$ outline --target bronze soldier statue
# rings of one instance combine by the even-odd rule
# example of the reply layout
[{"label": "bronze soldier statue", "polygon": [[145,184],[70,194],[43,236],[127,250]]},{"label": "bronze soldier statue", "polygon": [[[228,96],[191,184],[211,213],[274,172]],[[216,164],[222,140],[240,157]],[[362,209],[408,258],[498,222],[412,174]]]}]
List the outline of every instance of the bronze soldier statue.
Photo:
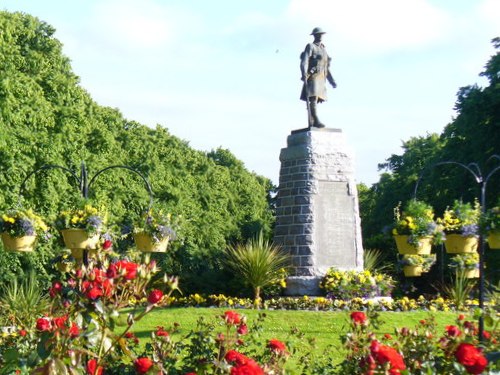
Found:
[{"label": "bronze soldier statue", "polygon": [[326,89],[326,79],[335,89],[337,85],[330,72],[329,67],[331,60],[326,51],[325,46],[321,43],[322,37],[325,32],[320,28],[316,26],[311,33],[314,37],[314,41],[306,45],[304,52],[301,53],[301,80],[304,82],[300,99],[306,101],[307,105],[309,122],[309,128],[313,127],[323,128],[325,125],[320,122],[317,115],[317,104],[327,100]]}]

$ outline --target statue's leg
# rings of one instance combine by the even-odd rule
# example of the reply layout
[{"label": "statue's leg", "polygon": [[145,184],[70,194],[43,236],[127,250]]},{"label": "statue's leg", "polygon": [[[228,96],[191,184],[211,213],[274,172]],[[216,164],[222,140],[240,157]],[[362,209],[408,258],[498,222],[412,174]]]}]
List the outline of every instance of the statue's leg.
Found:
[{"label": "statue's leg", "polygon": [[321,128],[325,127],[325,125],[321,123],[317,115],[317,97],[310,97],[309,100],[309,106],[310,114],[312,122],[312,126],[316,127]]}]

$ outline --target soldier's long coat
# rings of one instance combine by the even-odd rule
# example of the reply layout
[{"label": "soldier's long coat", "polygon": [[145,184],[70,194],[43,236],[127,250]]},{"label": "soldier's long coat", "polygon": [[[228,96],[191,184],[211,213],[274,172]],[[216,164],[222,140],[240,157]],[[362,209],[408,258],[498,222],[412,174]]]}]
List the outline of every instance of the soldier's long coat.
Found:
[{"label": "soldier's long coat", "polygon": [[310,97],[314,96],[318,98],[318,102],[326,101],[327,97],[326,90],[326,80],[332,79],[329,69],[330,59],[323,44],[310,43],[306,45],[304,52],[301,55],[301,64],[300,64],[302,75],[308,77],[307,81],[303,85],[300,99],[306,101]]}]

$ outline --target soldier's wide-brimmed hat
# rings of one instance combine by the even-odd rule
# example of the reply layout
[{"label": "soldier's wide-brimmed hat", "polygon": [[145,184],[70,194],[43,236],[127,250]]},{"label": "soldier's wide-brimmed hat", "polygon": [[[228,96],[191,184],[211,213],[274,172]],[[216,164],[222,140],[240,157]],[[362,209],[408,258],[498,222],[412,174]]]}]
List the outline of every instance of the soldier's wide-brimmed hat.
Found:
[{"label": "soldier's wide-brimmed hat", "polygon": [[326,33],[323,29],[319,27],[315,27],[312,31],[310,35],[320,34],[324,34]]}]

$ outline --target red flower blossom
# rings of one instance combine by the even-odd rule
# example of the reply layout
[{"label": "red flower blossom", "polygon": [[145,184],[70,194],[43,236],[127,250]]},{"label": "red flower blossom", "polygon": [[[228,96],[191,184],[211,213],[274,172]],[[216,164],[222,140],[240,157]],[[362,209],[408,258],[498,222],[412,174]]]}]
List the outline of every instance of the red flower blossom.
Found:
[{"label": "red flower blossom", "polygon": [[69,332],[71,338],[75,338],[79,335],[80,331],[78,325],[74,322],[72,322],[71,326],[68,332]]},{"label": "red flower blossom", "polygon": [[87,299],[88,298],[92,300],[95,300],[101,296],[103,295],[103,291],[98,287],[96,286],[94,286],[86,292]]},{"label": "red flower blossom", "polygon": [[380,365],[390,364],[389,375],[395,375],[400,374],[400,370],[406,369],[402,356],[393,348],[382,344],[381,344],[375,340],[370,344],[370,350],[372,355],[376,362]]},{"label": "red flower blossom", "polygon": [[238,326],[237,333],[241,335],[246,335],[248,332],[248,328],[246,324],[242,323]]},{"label": "red flower blossom", "polygon": [[265,373],[262,369],[255,361],[252,360],[244,365],[231,368],[231,370],[230,374],[233,375],[262,375]]},{"label": "red flower blossom", "polygon": [[19,329],[19,334],[21,337],[25,337],[27,335],[27,331],[25,329],[21,329],[20,331]]},{"label": "red flower blossom", "polygon": [[286,345],[282,342],[276,339],[270,339],[268,342],[267,347],[278,354],[285,354],[287,351]]},{"label": "red flower blossom", "polygon": [[461,363],[466,369],[469,374],[481,374],[487,366],[488,362],[481,352],[474,345],[466,343],[461,343],[458,347],[455,353],[455,357],[459,363]]},{"label": "red flower blossom", "polygon": [[59,281],[55,281],[52,283],[52,287],[49,290],[49,294],[52,299],[62,291],[62,285]]},{"label": "red flower blossom", "polygon": [[367,317],[365,313],[361,312],[352,312],[350,316],[351,320],[357,325],[365,325],[367,322]]},{"label": "red flower blossom", "polygon": [[465,319],[465,315],[461,314],[458,316],[458,320],[464,320]]},{"label": "red flower blossom", "polygon": [[455,337],[457,337],[461,335],[461,333],[460,329],[456,326],[452,325],[449,325],[445,327],[447,332],[448,336]]},{"label": "red flower blossom", "polygon": [[233,363],[237,366],[241,366],[247,363],[249,359],[244,355],[234,350],[230,350],[226,353],[225,357],[226,361],[231,362],[235,362]]},{"label": "red flower blossom", "polygon": [[112,246],[112,241],[110,240],[105,240],[102,246],[103,250],[109,250]]},{"label": "red flower blossom", "polygon": [[155,334],[157,336],[161,336],[165,337],[169,336],[169,332],[164,330],[164,327],[160,326],[158,326],[156,331]]},{"label": "red flower blossom", "polygon": [[161,290],[155,289],[151,291],[148,296],[148,302],[151,304],[155,304],[162,300],[163,295],[163,293]]},{"label": "red flower blossom", "polygon": [[226,322],[226,323],[236,325],[240,324],[241,320],[241,316],[236,312],[232,310],[229,310],[225,312],[223,317]]},{"label": "red flower blossom", "polygon": [[150,359],[146,357],[142,357],[137,359],[134,361],[134,367],[138,374],[146,374],[153,365],[153,361]]},{"label": "red flower blossom", "polygon": [[101,366],[97,366],[97,360],[95,359],[91,359],[87,362],[87,366],[86,370],[88,375],[102,375],[104,370],[105,369]]},{"label": "red flower blossom", "polygon": [[44,317],[42,318],[37,319],[36,324],[36,329],[40,331],[50,331],[52,326],[51,321],[49,318]]},{"label": "red flower blossom", "polygon": [[242,354],[234,350],[231,350],[226,353],[225,359],[233,366],[231,369],[231,375],[263,375],[264,373],[262,369],[254,360],[249,358]]},{"label": "red flower blossom", "polygon": [[60,329],[64,327],[68,317],[66,316],[63,316],[59,317],[54,317],[52,323],[54,327]]},{"label": "red flower blossom", "polygon": [[[132,262],[131,262],[124,260],[120,260],[114,264],[117,270],[118,274],[122,276],[126,280],[132,280],[136,278],[138,265]],[[110,267],[112,266],[111,264]]]}]

